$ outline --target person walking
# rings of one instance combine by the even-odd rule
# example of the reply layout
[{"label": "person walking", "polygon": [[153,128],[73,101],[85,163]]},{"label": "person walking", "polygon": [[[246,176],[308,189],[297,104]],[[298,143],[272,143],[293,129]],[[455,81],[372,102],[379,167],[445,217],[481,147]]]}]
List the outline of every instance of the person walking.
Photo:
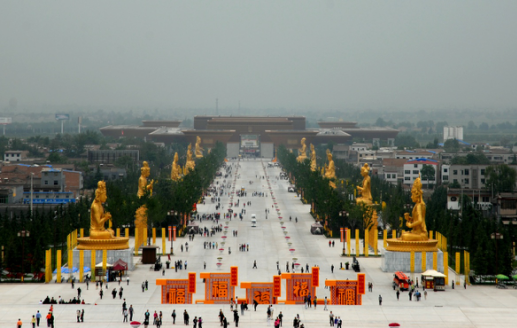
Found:
[{"label": "person walking", "polygon": [[381,307],[382,303],[382,297],[383,296],[379,295],[379,304]]},{"label": "person walking", "polygon": [[22,322],[20,318],[19,318],[17,322],[17,326],[18,328],[22,328]]},{"label": "person walking", "polygon": [[124,309],[123,312],[123,322],[128,322],[128,314],[129,314],[127,309]]},{"label": "person walking", "polygon": [[82,309],[81,314],[81,322],[84,322],[84,309]]},{"label": "person walking", "polygon": [[317,304],[317,297],[315,294],[314,299],[313,301],[315,310],[316,310]]},{"label": "person walking", "polygon": [[171,315],[171,316],[173,320],[173,324],[175,324],[176,316],[176,312],[174,308],[173,311]]},{"label": "person walking", "polygon": [[102,300],[103,294],[103,290],[101,289],[99,293],[100,297],[101,301]]},{"label": "person walking", "polygon": [[259,269],[257,267],[256,260],[254,260],[254,263],[252,269]]},{"label": "person walking", "polygon": [[33,315],[31,320],[32,328],[35,328],[36,326],[36,320],[35,315]]},{"label": "person walking", "polygon": [[333,263],[331,266],[331,273],[333,273],[334,267]]},{"label": "person walking", "polygon": [[324,311],[327,311],[328,310],[327,305],[327,301],[328,303],[327,298],[327,296],[325,296],[324,301]]},{"label": "person walking", "polygon": [[330,311],[329,315],[329,319],[330,327],[334,327],[334,315],[332,311]]},{"label": "person walking", "polygon": [[78,297],[76,298],[80,299],[81,297],[81,289],[79,286],[77,289]]},{"label": "person walking", "polygon": [[120,287],[119,291],[118,295],[119,293],[119,299],[122,299],[123,293],[123,289],[124,288]]},{"label": "person walking", "polygon": [[397,300],[399,300],[400,292],[398,289],[396,292]]},{"label": "person walking", "polygon": [[278,316],[279,320],[279,324],[281,328],[282,327],[283,315],[281,310]]},{"label": "person walking", "polygon": [[40,323],[41,317],[41,313],[38,311],[37,310],[36,317],[36,322],[38,328]]},{"label": "person walking", "polygon": [[184,321],[185,325],[188,325],[189,323],[189,315],[187,311],[185,309],[184,311]]},{"label": "person walking", "polygon": [[80,321],[80,315],[81,311],[79,310],[76,311],[77,322],[79,323]]},{"label": "person walking", "polygon": [[130,322],[133,321],[133,316],[134,310],[132,306],[131,304],[128,310],[129,314],[129,318]]},{"label": "person walking", "polygon": [[427,290],[424,290],[424,297],[426,301],[427,298]]}]

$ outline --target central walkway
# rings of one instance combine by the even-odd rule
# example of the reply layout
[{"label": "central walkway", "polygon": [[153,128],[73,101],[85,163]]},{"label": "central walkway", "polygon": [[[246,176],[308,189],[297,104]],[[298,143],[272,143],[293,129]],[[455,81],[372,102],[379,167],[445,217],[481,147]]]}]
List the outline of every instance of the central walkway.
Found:
[{"label": "central walkway", "polygon": [[[204,241],[217,242],[220,249],[223,233],[219,232],[212,237],[196,237],[192,242],[185,238],[178,238],[174,245],[175,254],[170,261],[184,260],[188,262],[188,270],[166,270],[165,274],[149,270],[149,265],[138,264],[135,271],[131,272],[129,286],[123,283],[124,293],[123,297],[135,310],[134,320],[143,322],[144,313],[148,308],[151,313],[162,311],[164,316],[164,327],[172,327],[171,313],[174,308],[178,314],[176,325],[184,326],[181,315],[186,308],[192,320],[196,316],[203,318],[203,327],[220,327],[217,316],[220,308],[231,321],[230,305],[177,305],[161,304],[161,290],[154,285],[157,278],[187,278],[188,272],[197,272],[197,292],[194,296],[195,300],[204,299],[204,285],[199,276],[199,272],[229,272],[230,266],[239,266],[239,282],[250,281],[262,282],[271,281],[273,275],[277,274],[277,260],[281,271],[285,272],[286,261],[292,262],[294,256],[302,266],[320,265],[320,287],[316,289],[318,300],[329,296],[329,291],[323,287],[325,279],[356,279],[356,274],[350,270],[339,270],[340,262],[352,261],[348,258],[340,256],[343,245],[335,238],[335,247],[329,247],[327,237],[310,234],[310,227],[314,220],[309,213],[310,206],[302,204],[295,194],[287,191],[289,184],[287,180],[278,179],[281,169],[266,166],[268,162],[257,160],[226,163],[234,166],[231,176],[218,178],[214,182],[214,186],[231,185],[221,197],[221,208],[216,211],[216,203],[211,203],[209,196],[205,204],[198,206],[199,214],[227,213],[231,203],[239,202],[239,206],[231,206],[235,213],[246,210],[243,219],[233,218],[229,221],[223,255],[216,249],[204,249]],[[387,327],[390,322],[399,322],[405,327],[513,327],[517,321],[517,315],[514,310],[517,305],[517,290],[498,290],[491,286],[448,289],[444,292],[430,292],[426,300],[409,302],[407,293],[402,293],[398,302],[391,286],[392,274],[380,271],[380,258],[359,258],[361,269],[366,274],[366,282],[373,282],[373,292],[368,292],[363,297],[363,306],[328,306],[330,310],[343,319],[343,327]],[[46,284],[0,284],[0,327],[14,327],[18,318],[22,319],[25,328],[30,326],[30,318],[38,310],[45,315],[50,306],[37,304],[47,296],[69,300],[78,294],[69,284]],[[110,283],[101,300],[94,284],[87,290],[86,285],[82,283],[74,285],[81,288],[86,305],[54,305],[56,327],[69,327],[76,324],[75,312],[79,309],[85,309],[85,322],[79,325],[83,327],[129,327],[128,323],[122,323],[122,299],[111,297],[110,292],[113,288],[119,288],[118,283]],[[283,327],[291,327],[294,316],[298,313],[306,327],[327,327],[329,313],[322,307],[305,309],[303,305],[281,305],[274,305],[276,316],[281,310],[284,315]],[[267,327],[266,306],[260,304],[255,312],[252,307],[240,318],[239,327]],[[292,243],[291,247],[287,244],[281,225],[282,220]],[[208,229],[215,225],[211,220],[195,221]],[[240,244],[249,244],[249,251],[241,252],[237,249]],[[149,290],[142,293],[141,284],[146,279],[149,283]],[[245,291],[237,287],[236,294],[240,299],[245,298]],[[239,198],[235,193],[243,188],[248,195]],[[256,214],[257,226],[251,227],[251,214]],[[180,250],[180,244],[189,244],[189,252]],[[265,192],[267,197],[251,196],[255,192]],[[383,306],[378,305],[378,295],[383,295]],[[219,256],[223,258],[221,268],[216,266]],[[285,286],[283,286],[281,299],[285,299]],[[256,259],[258,269],[251,269]],[[332,263],[335,267],[334,273],[329,272]],[[233,230],[239,231],[237,237],[232,235]],[[161,247],[161,239],[157,238],[157,245]],[[293,256],[288,249],[295,248]],[[243,207],[250,200],[252,205]],[[223,226],[227,220],[221,219]],[[167,241],[167,251],[171,245]]]}]

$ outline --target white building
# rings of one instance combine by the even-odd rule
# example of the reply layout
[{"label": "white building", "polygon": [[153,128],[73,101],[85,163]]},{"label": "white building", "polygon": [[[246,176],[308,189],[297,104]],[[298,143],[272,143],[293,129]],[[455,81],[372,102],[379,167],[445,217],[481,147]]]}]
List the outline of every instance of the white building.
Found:
[{"label": "white building", "polygon": [[461,126],[445,126],[444,129],[443,138],[444,142],[449,139],[452,139],[463,140],[463,127]]},{"label": "white building", "polygon": [[428,182],[425,178],[421,177],[421,181],[423,185],[436,185],[439,180],[439,166],[437,161],[431,159],[423,158],[418,158],[420,159],[411,160],[404,164],[404,178],[403,183],[407,185],[412,185],[417,178],[418,178],[423,167],[423,165],[430,165],[434,168],[435,172],[434,179],[430,179]]},{"label": "white building", "polygon": [[28,153],[28,151],[16,150],[8,150],[10,151],[5,151],[4,156],[4,161],[13,162],[17,162],[21,161],[25,159]]}]

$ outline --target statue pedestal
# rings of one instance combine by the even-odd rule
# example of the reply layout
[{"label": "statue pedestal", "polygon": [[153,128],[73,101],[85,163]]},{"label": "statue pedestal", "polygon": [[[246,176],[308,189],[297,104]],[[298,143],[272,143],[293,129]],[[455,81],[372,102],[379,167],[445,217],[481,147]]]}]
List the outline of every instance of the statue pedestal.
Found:
[{"label": "statue pedestal", "polygon": [[[128,248],[130,249],[118,250],[107,250],[107,262],[110,264],[116,263],[115,262],[120,259],[127,263],[129,272],[130,271],[134,270],[135,267],[133,259],[134,253],[134,248]],[[97,264],[102,263],[103,257],[103,250],[84,250],[84,266],[91,267],[91,252],[96,251],[95,257]],[[79,258],[80,252],[77,248],[73,250],[73,266],[79,268]]]},{"label": "statue pedestal", "polygon": [[[411,273],[410,263],[411,261],[411,252],[400,252],[386,251],[386,250],[382,253],[381,266],[381,270],[384,272],[392,272],[401,271],[407,274]],[[422,252],[415,251],[414,269],[414,273],[422,273]],[[438,249],[437,260],[437,271],[444,273],[443,260],[443,252]],[[433,269],[433,252],[426,252],[426,270]]]}]

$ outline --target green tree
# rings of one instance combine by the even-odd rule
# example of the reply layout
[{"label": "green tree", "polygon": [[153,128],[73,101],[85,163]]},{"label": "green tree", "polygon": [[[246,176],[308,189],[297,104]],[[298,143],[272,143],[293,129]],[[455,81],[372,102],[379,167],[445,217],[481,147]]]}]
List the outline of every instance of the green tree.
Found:
[{"label": "green tree", "polygon": [[398,149],[411,148],[417,148],[421,145],[416,141],[415,137],[409,134],[401,134],[399,133],[395,139],[395,146],[399,147],[398,148]]},{"label": "green tree", "polygon": [[444,148],[446,152],[451,152],[456,153],[460,150],[460,146],[458,140],[454,139],[449,139],[444,142]]},{"label": "green tree", "polygon": [[501,165],[488,166],[485,172],[486,182],[486,188],[490,190],[495,194],[503,192],[514,192],[516,184],[516,171],[512,168],[505,164],[499,164]]},{"label": "green tree", "polygon": [[421,177],[422,179],[426,181],[427,181],[427,188],[429,188],[429,181],[432,180],[434,181],[435,179],[435,170],[433,166],[431,165],[424,164],[422,167],[421,171],[420,169]]}]

